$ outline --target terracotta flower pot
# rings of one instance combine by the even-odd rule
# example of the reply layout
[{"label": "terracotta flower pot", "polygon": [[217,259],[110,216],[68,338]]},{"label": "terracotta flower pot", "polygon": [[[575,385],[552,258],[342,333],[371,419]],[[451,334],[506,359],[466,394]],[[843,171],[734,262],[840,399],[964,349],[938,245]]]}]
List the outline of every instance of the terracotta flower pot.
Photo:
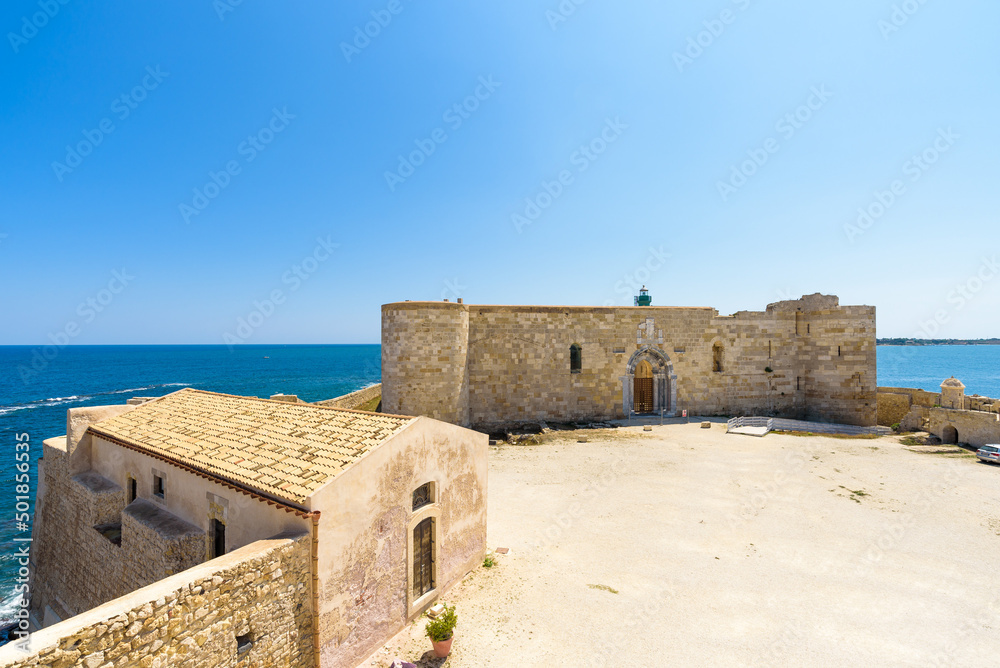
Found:
[{"label": "terracotta flower pot", "polygon": [[436,641],[432,640],[432,642],[434,653],[437,658],[444,658],[449,655],[452,643],[454,639],[454,634],[453,636],[443,641]]}]

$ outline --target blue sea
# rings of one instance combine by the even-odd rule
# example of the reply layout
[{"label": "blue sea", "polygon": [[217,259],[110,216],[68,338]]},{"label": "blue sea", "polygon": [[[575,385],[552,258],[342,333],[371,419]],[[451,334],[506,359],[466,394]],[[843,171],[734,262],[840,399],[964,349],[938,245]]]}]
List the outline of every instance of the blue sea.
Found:
[{"label": "blue sea", "polygon": [[381,381],[380,345],[243,345],[230,348],[224,345],[184,345],[180,346],[70,346],[59,349],[54,346],[0,346],[0,627],[19,606],[20,595],[13,595],[18,566],[13,555],[19,545],[12,539],[30,535],[28,530],[20,531],[15,523],[16,488],[15,453],[16,435],[27,434],[30,440],[32,500],[36,489],[36,459],[42,456],[42,440],[65,434],[67,408],[123,403],[132,396],[160,396],[187,387],[240,395],[267,397],[277,393],[296,394],[306,402],[332,398]]},{"label": "blue sea", "polygon": [[[0,346],[0,620],[9,619],[20,598],[13,595],[17,569],[14,537],[29,535],[15,525],[15,436],[28,433],[31,446],[31,496],[35,489],[35,459],[42,454],[42,440],[64,434],[67,408],[122,403],[131,396],[160,396],[187,386],[231,394],[266,397],[278,393],[296,394],[307,402],[335,397],[381,381],[380,345],[335,345],[239,346],[183,346],[71,346],[63,348]],[[937,391],[942,380],[954,374],[964,382],[968,392],[1000,398],[1000,346],[947,346],[903,347],[881,346],[877,349],[879,386],[905,386]]]},{"label": "blue sea", "polygon": [[943,346],[877,346],[878,386],[917,388],[932,392],[939,392],[942,381],[954,375],[965,384],[965,395],[977,394],[993,398],[1000,398],[1000,345],[947,345]]}]

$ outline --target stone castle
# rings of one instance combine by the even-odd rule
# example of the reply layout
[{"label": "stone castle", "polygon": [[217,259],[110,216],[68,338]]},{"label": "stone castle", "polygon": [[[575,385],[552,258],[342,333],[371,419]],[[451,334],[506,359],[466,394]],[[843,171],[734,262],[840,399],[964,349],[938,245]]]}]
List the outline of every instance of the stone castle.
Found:
[{"label": "stone castle", "polygon": [[875,308],[839,305],[837,297],[816,294],[725,317],[712,308],[653,307],[645,289],[633,307],[480,306],[443,302],[402,302],[382,306],[382,405],[379,413],[350,410],[379,400],[373,387],[313,406],[287,394],[261,400],[187,389],[154,399],[134,398],[126,405],[69,409],[66,435],[45,440],[39,475],[30,563],[30,637],[0,648],[0,668],[223,666],[354,666],[437,600],[481,561],[486,551],[487,435],[470,430],[529,423],[608,420],[635,415],[760,414],[869,426],[876,421]]},{"label": "stone castle", "polygon": [[626,418],[634,414],[766,415],[867,426],[876,423],[876,388],[875,307],[839,305],[838,297],[816,294],[770,304],[764,312],[742,311],[723,317],[713,308],[652,306],[645,290],[631,307],[527,306],[490,306],[459,303],[407,301],[382,306],[383,407],[387,412],[423,415],[484,430],[525,423],[589,421]]}]

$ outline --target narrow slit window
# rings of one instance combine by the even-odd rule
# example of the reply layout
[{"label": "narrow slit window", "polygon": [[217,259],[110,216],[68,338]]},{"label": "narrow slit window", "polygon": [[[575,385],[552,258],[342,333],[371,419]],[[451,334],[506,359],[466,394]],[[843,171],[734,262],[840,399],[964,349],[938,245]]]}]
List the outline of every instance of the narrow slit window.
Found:
[{"label": "narrow slit window", "polygon": [[153,495],[161,499],[165,498],[164,483],[164,478],[158,475],[154,475],[153,486]]},{"label": "narrow slit window", "polygon": [[570,359],[571,373],[579,373],[582,368],[582,350],[581,346],[577,344],[573,344],[570,349]]},{"label": "narrow slit window", "polygon": [[717,343],[713,345],[713,360],[712,364],[713,372],[719,373],[723,371],[723,348],[721,344]]},{"label": "narrow slit window", "polygon": [[769,340],[768,345],[768,359],[772,358],[772,341]]},{"label": "narrow slit window", "polygon": [[127,485],[128,489],[127,494],[127,503],[133,502],[137,497],[137,480],[129,475]]},{"label": "narrow slit window", "polygon": [[212,555],[212,559],[226,554],[226,549],[225,524],[217,519],[212,519],[211,523]]},{"label": "narrow slit window", "polygon": [[841,346],[838,346],[838,357],[842,356],[842,350]]}]

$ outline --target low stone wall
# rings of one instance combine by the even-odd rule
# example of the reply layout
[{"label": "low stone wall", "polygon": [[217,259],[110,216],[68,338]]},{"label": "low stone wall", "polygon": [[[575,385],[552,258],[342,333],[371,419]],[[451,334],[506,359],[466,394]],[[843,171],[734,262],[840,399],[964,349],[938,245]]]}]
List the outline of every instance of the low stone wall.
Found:
[{"label": "low stone wall", "polygon": [[[294,668],[315,667],[311,581],[311,536],[304,534],[262,540],[108,602],[0,648],[0,668],[73,668],[116,668],[135,665],[145,668],[183,668],[288,666]],[[251,643],[240,653],[237,638]]]},{"label": "low stone wall", "polygon": [[884,426],[891,426],[902,422],[910,411],[912,404],[912,397],[908,394],[889,392],[884,392],[881,387],[877,395],[877,425]]},{"label": "low stone wall", "polygon": [[356,409],[375,398],[381,396],[382,392],[382,384],[379,383],[339,397],[326,400],[315,402],[316,405],[328,406],[337,408],[352,409]]},{"label": "low stone wall", "polygon": [[997,414],[974,411],[939,408],[930,409],[929,427],[928,432],[940,438],[944,442],[952,442],[946,431],[950,427],[957,431],[956,438],[957,442],[979,447],[983,445],[1000,443],[1000,422]]},{"label": "low stone wall", "polygon": [[878,387],[876,392],[881,393],[903,394],[909,396],[913,405],[926,407],[928,408],[941,404],[941,394],[913,388],[889,387]]}]

